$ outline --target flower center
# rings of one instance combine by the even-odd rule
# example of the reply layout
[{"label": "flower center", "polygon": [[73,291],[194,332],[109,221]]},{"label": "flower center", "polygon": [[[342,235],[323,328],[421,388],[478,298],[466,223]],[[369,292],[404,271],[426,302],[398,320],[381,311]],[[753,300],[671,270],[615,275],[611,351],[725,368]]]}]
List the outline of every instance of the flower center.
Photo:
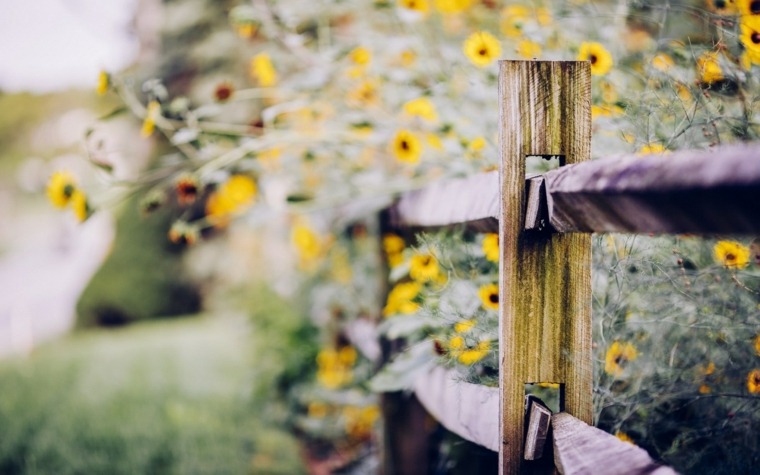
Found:
[{"label": "flower center", "polygon": [[400,144],[401,149],[405,151],[408,151],[410,148],[408,141],[404,140],[402,140]]},{"label": "flower center", "polygon": [[726,6],[726,4],[724,0],[715,0],[714,2],[714,6],[719,10],[724,9]]},{"label": "flower center", "polygon": [[487,49],[485,48],[481,48],[478,52],[479,55],[482,56],[486,56],[487,54]]},{"label": "flower center", "polygon": [[489,300],[490,302],[495,304],[499,302],[499,298],[498,294],[494,293],[489,296]]},{"label": "flower center", "polygon": [[750,10],[752,14],[756,14],[760,13],[760,0],[755,0],[750,3]]},{"label": "flower center", "polygon": [[760,44],[760,33],[754,31],[750,37],[752,43],[756,44]]},{"label": "flower center", "polygon": [[594,65],[597,61],[598,59],[596,55],[592,54],[589,57],[589,59],[592,65]]},{"label": "flower center", "polygon": [[736,257],[735,255],[731,253],[727,253],[726,256],[726,260],[729,261],[733,261],[737,258]]},{"label": "flower center", "polygon": [[428,266],[431,262],[431,257],[429,256],[423,256],[421,260],[422,265],[424,266]]}]

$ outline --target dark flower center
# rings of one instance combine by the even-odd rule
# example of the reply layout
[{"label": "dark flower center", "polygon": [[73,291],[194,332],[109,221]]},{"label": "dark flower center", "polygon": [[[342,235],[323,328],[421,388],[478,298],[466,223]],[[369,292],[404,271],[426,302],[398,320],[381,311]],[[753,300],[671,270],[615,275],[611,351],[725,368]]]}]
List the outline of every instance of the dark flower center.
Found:
[{"label": "dark flower center", "polygon": [[400,146],[402,150],[407,151],[410,149],[409,143],[405,140],[403,140],[400,142]]},{"label": "dark flower center", "polygon": [[495,304],[499,302],[499,298],[498,294],[494,293],[493,292],[490,296],[489,294],[489,300],[490,302]]},{"label": "dark flower center", "polygon": [[726,6],[726,2],[723,0],[715,0],[714,3],[714,7],[715,5],[716,9],[724,9]]},{"label": "dark flower center", "polygon": [[592,65],[596,63],[598,59],[596,55],[592,54],[589,57],[589,59]]},{"label": "dark flower center", "polygon": [[69,198],[74,194],[75,188],[72,184],[66,184],[63,188],[63,193],[64,197]]},{"label": "dark flower center", "polygon": [[760,13],[760,0],[755,0],[750,3],[750,10],[752,14],[756,14]]},{"label": "dark flower center", "polygon": [[760,33],[754,31],[750,37],[752,43],[756,44],[760,44]]},{"label": "dark flower center", "polygon": [[431,261],[431,257],[429,256],[423,256],[421,260],[421,262],[423,266],[427,266],[430,265]]},{"label": "dark flower center", "polygon": [[728,261],[732,261],[736,259],[736,257],[735,255],[731,253],[727,253],[726,256],[726,260]]},{"label": "dark flower center", "polygon": [[487,54],[487,49],[485,48],[481,48],[478,52],[478,54],[482,56],[486,56]]}]

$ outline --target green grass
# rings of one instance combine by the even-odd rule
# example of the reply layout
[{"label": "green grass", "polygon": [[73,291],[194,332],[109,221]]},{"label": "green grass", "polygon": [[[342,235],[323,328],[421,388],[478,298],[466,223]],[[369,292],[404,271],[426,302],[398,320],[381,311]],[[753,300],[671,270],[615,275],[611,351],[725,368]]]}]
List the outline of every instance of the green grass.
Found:
[{"label": "green grass", "polygon": [[252,350],[246,322],[241,318],[199,318],[145,323],[114,331],[98,330],[83,332],[39,350],[29,358],[0,362],[0,474],[152,474],[188,474],[303,473],[295,440],[260,408],[252,407],[250,396],[256,390],[256,383],[251,376]]}]

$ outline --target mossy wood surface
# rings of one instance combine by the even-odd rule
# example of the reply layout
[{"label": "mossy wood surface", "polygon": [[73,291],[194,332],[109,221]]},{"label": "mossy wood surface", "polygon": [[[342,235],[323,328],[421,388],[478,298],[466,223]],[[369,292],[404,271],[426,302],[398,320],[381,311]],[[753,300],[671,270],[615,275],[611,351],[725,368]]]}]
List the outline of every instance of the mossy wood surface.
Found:
[{"label": "mossy wood surface", "polygon": [[500,287],[501,302],[500,309],[501,344],[500,349],[501,387],[501,473],[517,473],[528,468],[527,462],[523,462],[524,408],[524,383],[550,382],[563,384],[563,410],[590,424],[592,415],[591,292],[590,272],[591,236],[586,234],[553,234],[537,231],[523,231],[526,212],[525,173],[526,155],[564,155],[566,164],[582,162],[590,157],[591,122],[590,105],[590,65],[586,62],[501,61],[499,82],[502,209],[500,223],[501,258]]}]

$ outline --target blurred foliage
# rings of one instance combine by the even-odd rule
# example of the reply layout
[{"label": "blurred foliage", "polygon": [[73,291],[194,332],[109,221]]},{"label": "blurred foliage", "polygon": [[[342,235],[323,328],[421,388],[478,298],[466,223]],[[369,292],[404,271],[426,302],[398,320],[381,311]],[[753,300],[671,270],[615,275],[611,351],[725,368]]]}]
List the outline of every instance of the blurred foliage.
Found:
[{"label": "blurred foliage", "polygon": [[298,449],[292,437],[272,420],[266,412],[250,404],[249,390],[260,391],[259,380],[246,377],[254,348],[247,336],[245,321],[239,318],[209,317],[141,325],[118,332],[89,331],[41,349],[28,360],[8,360],[0,363],[3,396],[0,400],[0,471],[4,474],[133,474],[137,473],[292,474],[305,473],[298,458],[292,456]]},{"label": "blurred foliage", "polygon": [[141,215],[137,202],[140,198],[133,198],[125,203],[117,221],[117,231],[112,251],[101,267],[93,277],[77,303],[77,326],[90,326],[94,325],[113,326],[151,318],[172,316],[198,312],[201,307],[201,297],[198,289],[183,274],[181,247],[166,240],[166,229],[172,218],[165,210],[148,216]]}]

